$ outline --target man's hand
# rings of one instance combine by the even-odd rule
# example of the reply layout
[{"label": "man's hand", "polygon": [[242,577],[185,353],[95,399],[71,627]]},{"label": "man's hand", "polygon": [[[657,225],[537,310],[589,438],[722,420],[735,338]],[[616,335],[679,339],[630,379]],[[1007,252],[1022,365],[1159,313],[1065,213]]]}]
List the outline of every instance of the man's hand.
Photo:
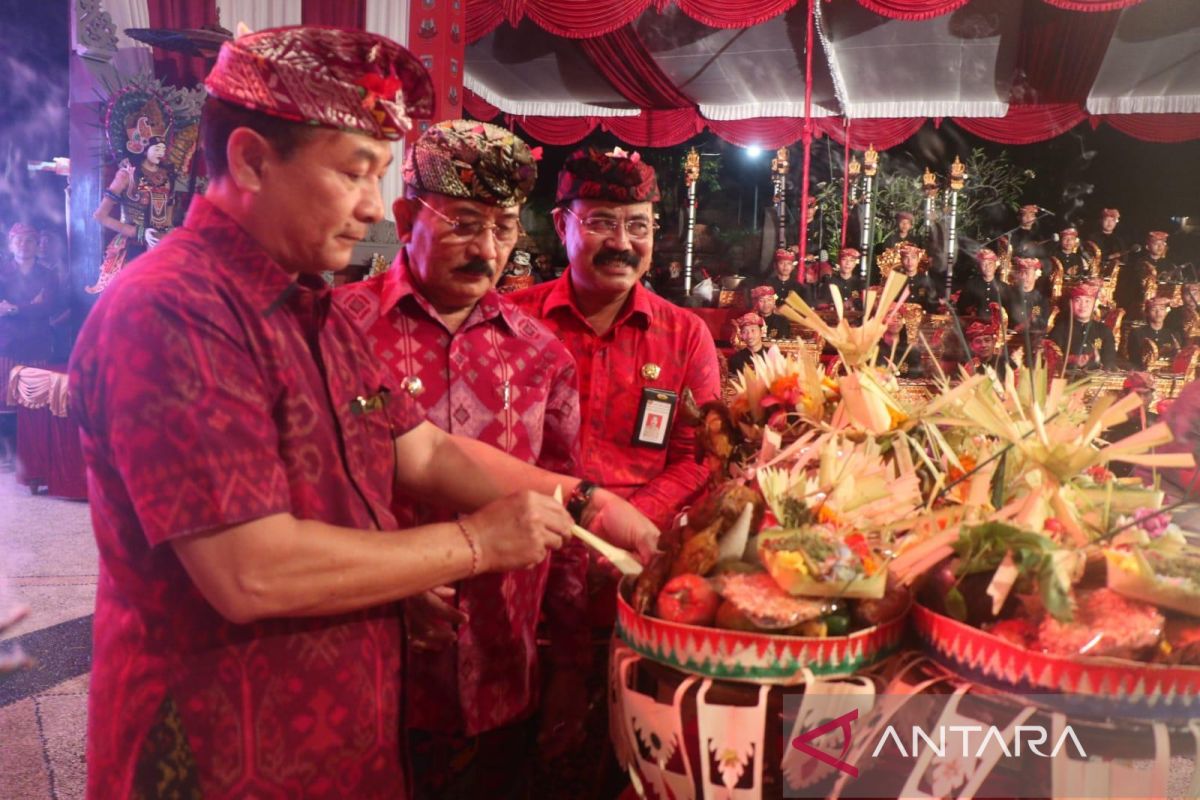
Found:
[{"label": "man's hand", "polygon": [[405,601],[405,607],[410,645],[419,650],[443,650],[457,639],[457,627],[468,620],[468,614],[450,604],[456,594],[452,586],[440,586],[412,597]]},{"label": "man's hand", "polygon": [[572,519],[563,506],[548,496],[530,491],[522,491],[490,503],[463,520],[468,531],[475,538],[480,551],[479,572],[516,570],[535,565],[544,560],[550,550],[558,549],[570,535]]},{"label": "man's hand", "polygon": [[585,734],[584,727],[588,710],[589,697],[584,676],[580,671],[556,667],[548,680],[542,700],[537,743],[539,748],[538,755],[543,761],[550,761],[573,749],[582,743]]},{"label": "man's hand", "polygon": [[610,491],[597,488],[583,514],[584,527],[601,536],[611,543],[634,553],[643,564],[648,563],[657,550],[657,544],[660,533],[653,523],[631,504]]},{"label": "man's hand", "polygon": [[146,228],[144,232],[144,236],[147,247],[147,249],[152,249],[160,243],[161,239],[161,235],[156,229],[150,228]]}]

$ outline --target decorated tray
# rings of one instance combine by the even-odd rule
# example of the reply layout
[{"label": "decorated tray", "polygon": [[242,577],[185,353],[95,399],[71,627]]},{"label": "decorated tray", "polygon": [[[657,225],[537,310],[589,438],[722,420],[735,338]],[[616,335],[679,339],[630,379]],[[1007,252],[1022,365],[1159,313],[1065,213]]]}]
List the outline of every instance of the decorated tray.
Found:
[{"label": "decorated tray", "polygon": [[1071,695],[1081,711],[1142,718],[1187,720],[1200,716],[1200,668],[1149,663],[1118,658],[1055,655],[1023,647],[1002,637],[934,612],[918,603],[913,606],[911,615],[916,632],[934,657],[965,678],[1006,691]]},{"label": "decorated tray", "polygon": [[847,675],[879,662],[899,649],[905,629],[907,611],[889,621],[842,636],[808,637],[737,631],[678,623],[637,613],[628,601],[632,582],[624,581],[618,596],[617,631],[622,640],[643,656],[683,671],[712,678],[770,684],[802,683],[804,667],[817,676]]}]

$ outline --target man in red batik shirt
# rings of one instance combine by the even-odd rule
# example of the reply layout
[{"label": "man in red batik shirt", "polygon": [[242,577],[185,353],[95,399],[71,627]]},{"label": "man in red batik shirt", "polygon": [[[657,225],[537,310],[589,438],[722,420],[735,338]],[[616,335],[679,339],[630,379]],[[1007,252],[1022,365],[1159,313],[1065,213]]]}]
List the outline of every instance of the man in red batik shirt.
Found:
[{"label": "man in red batik shirt", "polygon": [[[432,126],[407,150],[404,171],[406,195],[392,206],[403,248],[388,272],[338,290],[337,297],[399,386],[406,386],[427,419],[444,430],[490,444],[522,460],[556,472],[575,473],[578,457],[579,406],[574,359],[544,326],[500,297],[493,287],[521,233],[519,213],[536,180],[535,152],[508,130],[485,123],[457,119]],[[586,702],[583,677],[589,653],[585,587],[588,552],[573,541],[537,567],[457,582],[452,601],[464,618],[454,638],[415,648],[408,661],[415,789],[418,798],[510,797],[529,773],[525,766],[531,755],[552,753],[578,735]],[[551,682],[548,697],[556,706],[542,715],[542,745],[531,750],[529,719],[536,712],[540,693],[537,642],[538,611],[545,611],[550,637]],[[418,498],[399,497],[398,516],[447,517]]]},{"label": "man in red batik shirt", "polygon": [[[699,405],[719,397],[719,366],[712,336],[698,317],[648,292],[639,282],[651,265],[654,226],[653,203],[660,199],[654,170],[637,156],[618,148],[608,153],[593,147],[577,151],[565,163],[559,175],[553,223],[568,252],[569,268],[561,278],[508,296],[523,309],[544,321],[575,357],[580,380],[581,425],[581,475],[624,496],[662,529],[708,480],[708,469],[696,461],[693,427],[680,423],[679,404],[686,389]],[[588,719],[588,744],[571,758],[581,763],[573,778],[539,785],[539,796],[552,792],[598,792],[601,776],[586,773],[605,762],[606,740],[603,655],[595,660],[591,681],[598,718]],[[607,570],[593,569],[589,576],[590,614],[601,643],[615,616],[615,578],[610,564]],[[665,416],[667,426],[654,424]]]},{"label": "man in red batik shirt", "polygon": [[[538,469],[427,424],[409,395],[394,387],[318,275],[347,266],[355,242],[383,213],[378,184],[391,159],[391,144],[433,107],[429,76],[409,52],[381,36],[337,29],[293,27],[248,34],[224,45],[206,84],[209,96],[202,114],[203,145],[211,182],[180,228],[122,272],[89,314],[71,362],[73,416],[79,420],[100,561],[88,722],[88,797],[169,797],[403,798],[407,794],[401,706],[404,628],[398,599],[477,574],[535,566],[567,536],[572,518],[548,496],[559,482],[574,492],[578,481]],[[396,534],[391,507],[396,486],[473,515]],[[603,519],[621,524],[623,508],[605,508]]]}]

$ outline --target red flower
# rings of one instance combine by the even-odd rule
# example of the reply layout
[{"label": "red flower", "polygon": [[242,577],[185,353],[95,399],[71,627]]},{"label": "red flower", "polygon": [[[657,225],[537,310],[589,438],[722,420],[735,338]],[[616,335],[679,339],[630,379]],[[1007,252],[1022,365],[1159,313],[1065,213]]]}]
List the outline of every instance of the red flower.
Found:
[{"label": "red flower", "polygon": [[529,149],[532,158],[535,162],[541,160],[543,156],[543,148],[540,146]]},{"label": "red flower", "polygon": [[359,78],[356,84],[367,90],[368,94],[373,94],[388,100],[392,100],[398,92],[403,91],[403,81],[397,77],[374,74],[368,74]]}]

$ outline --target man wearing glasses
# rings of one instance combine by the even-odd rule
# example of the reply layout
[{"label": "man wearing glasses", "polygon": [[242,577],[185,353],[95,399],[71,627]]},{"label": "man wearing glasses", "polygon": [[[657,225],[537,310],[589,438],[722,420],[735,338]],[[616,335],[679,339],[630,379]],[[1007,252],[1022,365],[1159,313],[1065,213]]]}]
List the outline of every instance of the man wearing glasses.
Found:
[{"label": "man wearing glasses", "polygon": [[[454,119],[430,127],[408,151],[403,169],[407,195],[392,205],[402,248],[389,272],[339,290],[338,298],[383,364],[430,421],[444,430],[498,448],[523,461],[560,474],[577,473],[579,409],[574,359],[544,326],[500,297],[493,288],[521,233],[519,212],[536,180],[536,153],[509,130],[485,123]],[[415,647],[408,664],[411,683],[409,717],[417,797],[508,797],[530,770],[518,767],[535,752],[546,755],[579,735],[586,701],[583,682],[588,658],[585,582],[588,556],[580,543],[573,542],[530,569],[471,577],[408,606]],[[542,717],[542,748],[528,747],[540,692],[536,627],[543,611],[550,637],[548,702]],[[621,544],[651,552],[657,531],[622,500],[599,488],[576,500],[594,514],[616,503],[644,525]],[[453,519],[451,512],[430,505],[427,498],[400,495],[396,510],[403,526]]]},{"label": "man wearing glasses", "polygon": [[[647,291],[639,282],[651,265],[653,246],[653,203],[659,199],[655,171],[637,155],[617,148],[608,153],[594,147],[578,150],[566,161],[558,177],[554,225],[567,250],[569,267],[561,278],[509,295],[514,303],[545,322],[575,357],[579,376],[582,419],[580,475],[623,496],[664,530],[679,510],[694,497],[709,475],[707,468],[695,462],[694,429],[680,422],[679,404],[686,389],[699,405],[719,397],[719,370],[713,338],[699,318]],[[615,612],[615,581],[610,565],[589,573],[590,614],[594,627],[611,628]],[[605,704],[601,695],[599,721],[589,720],[589,746],[582,749],[583,769],[603,767],[595,748],[605,748],[602,724]],[[580,773],[556,782],[559,792],[597,792],[600,775],[592,774],[591,786]],[[550,796],[549,787],[538,787],[539,796]],[[604,674],[592,672],[602,688]],[[607,642],[602,631],[596,639]]]}]

